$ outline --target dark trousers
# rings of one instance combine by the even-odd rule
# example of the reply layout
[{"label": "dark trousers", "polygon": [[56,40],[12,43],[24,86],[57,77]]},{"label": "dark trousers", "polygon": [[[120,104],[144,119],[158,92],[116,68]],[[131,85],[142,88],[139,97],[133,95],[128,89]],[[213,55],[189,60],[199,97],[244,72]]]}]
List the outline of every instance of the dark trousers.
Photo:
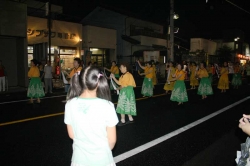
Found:
[{"label": "dark trousers", "polygon": [[250,75],[245,76],[247,77],[247,84],[250,84]]}]

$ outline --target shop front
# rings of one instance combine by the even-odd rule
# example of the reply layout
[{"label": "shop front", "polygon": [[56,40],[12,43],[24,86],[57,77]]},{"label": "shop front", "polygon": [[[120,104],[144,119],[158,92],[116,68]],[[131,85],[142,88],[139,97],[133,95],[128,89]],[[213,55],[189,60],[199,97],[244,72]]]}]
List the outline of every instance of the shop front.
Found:
[{"label": "shop front", "polygon": [[30,64],[30,60],[34,58],[45,64],[49,60],[49,56],[51,56],[51,65],[58,65],[59,62],[61,67],[63,69],[73,68],[73,58],[81,56],[82,42],[81,44],[82,38],[82,25],[80,24],[68,22],[54,20],[52,21],[51,38],[51,55],[49,55],[48,36],[47,19],[32,17],[29,16],[27,19],[27,34],[28,44],[27,49],[28,55],[28,64]]},{"label": "shop front", "polygon": [[248,61],[249,63],[250,57],[250,56],[242,55],[243,54],[238,54],[236,58],[237,60],[235,61],[242,63],[240,64],[245,65]]}]

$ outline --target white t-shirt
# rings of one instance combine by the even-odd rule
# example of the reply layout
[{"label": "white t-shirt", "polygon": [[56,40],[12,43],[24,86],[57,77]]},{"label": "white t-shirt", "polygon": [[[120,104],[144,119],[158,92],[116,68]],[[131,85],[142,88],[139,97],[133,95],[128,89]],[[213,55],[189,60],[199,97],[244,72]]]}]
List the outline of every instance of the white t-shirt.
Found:
[{"label": "white t-shirt", "polygon": [[45,73],[44,78],[53,78],[52,73],[52,67],[50,66],[45,66],[44,71]]},{"label": "white t-shirt", "polygon": [[234,73],[234,69],[233,66],[228,66],[229,71],[229,75],[230,74]]},{"label": "white t-shirt", "polygon": [[111,151],[108,143],[106,127],[114,127],[118,122],[117,115],[114,106],[114,104],[106,100],[98,98],[84,98],[76,97],[67,102],[65,108],[65,117],[64,122],[72,127],[74,135],[72,163],[87,166],[100,166],[115,165]]}]

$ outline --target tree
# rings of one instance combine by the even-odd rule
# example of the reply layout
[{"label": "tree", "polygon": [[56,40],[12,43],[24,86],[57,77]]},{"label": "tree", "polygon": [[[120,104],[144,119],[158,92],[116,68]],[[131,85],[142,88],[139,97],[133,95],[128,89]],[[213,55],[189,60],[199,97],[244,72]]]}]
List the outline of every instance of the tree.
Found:
[{"label": "tree", "polygon": [[222,63],[226,61],[231,61],[233,50],[229,47],[225,45],[222,46],[224,47],[219,48],[218,50],[218,54],[220,57],[220,61],[219,59],[220,63]]}]

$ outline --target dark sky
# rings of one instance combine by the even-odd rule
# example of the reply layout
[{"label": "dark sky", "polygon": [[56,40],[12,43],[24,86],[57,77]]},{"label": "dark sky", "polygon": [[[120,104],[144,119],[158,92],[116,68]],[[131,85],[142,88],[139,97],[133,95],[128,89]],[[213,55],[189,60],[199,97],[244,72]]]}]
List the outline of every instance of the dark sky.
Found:
[{"label": "dark sky", "polygon": [[[175,0],[175,13],[178,13],[180,17],[179,19],[175,21],[175,26],[180,28],[178,35],[181,37],[189,40],[190,37],[201,37],[209,39],[217,39],[222,37],[224,29],[240,29],[244,31],[246,36],[246,40],[250,42],[250,4],[250,0],[227,0],[248,11],[248,13],[236,7],[225,0],[208,0],[208,4],[205,0]],[[136,17],[159,23],[166,26],[169,16],[170,4],[170,0],[162,0],[162,2],[158,0],[51,0],[52,3],[63,6],[63,10],[65,14],[76,16],[83,18],[97,6],[102,5],[126,11],[132,14]],[[39,0],[45,2],[47,0]]]}]

